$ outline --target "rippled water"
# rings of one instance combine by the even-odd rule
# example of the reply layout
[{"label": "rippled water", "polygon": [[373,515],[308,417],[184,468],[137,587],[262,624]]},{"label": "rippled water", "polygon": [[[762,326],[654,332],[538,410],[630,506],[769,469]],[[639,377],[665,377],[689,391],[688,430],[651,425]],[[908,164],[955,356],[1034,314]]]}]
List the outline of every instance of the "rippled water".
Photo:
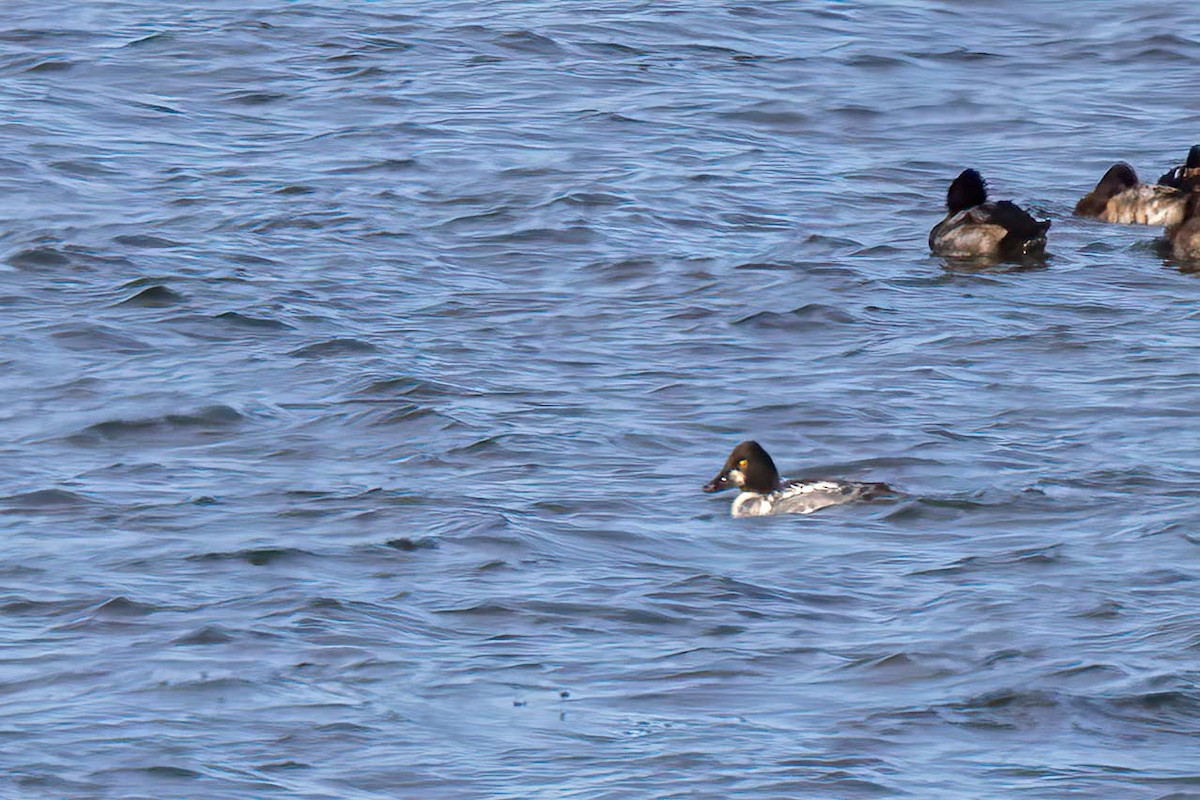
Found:
[{"label": "rippled water", "polygon": [[[0,561],[0,792],[7,798],[519,798],[1200,797],[1194,738],[1200,732],[1197,400],[1200,279],[1162,258],[1155,231],[1071,219],[1072,204],[1118,158],[1153,179],[1199,142],[1200,9],[1185,3],[758,2],[206,3],[103,2],[49,5],[15,0],[0,10],[2,283]],[[926,252],[948,181],[967,165],[981,169],[996,192],[1055,219],[1044,269],[953,269]],[[735,442],[755,437],[788,472],[888,480],[908,499],[796,517],[730,520],[730,496],[699,493]]]}]

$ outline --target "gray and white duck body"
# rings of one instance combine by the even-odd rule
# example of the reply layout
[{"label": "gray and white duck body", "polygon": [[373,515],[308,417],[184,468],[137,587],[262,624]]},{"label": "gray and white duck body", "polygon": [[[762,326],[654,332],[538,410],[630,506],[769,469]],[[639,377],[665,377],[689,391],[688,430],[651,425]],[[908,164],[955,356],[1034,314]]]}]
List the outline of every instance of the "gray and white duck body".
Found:
[{"label": "gray and white duck body", "polygon": [[711,493],[735,487],[741,490],[731,505],[731,515],[735,517],[758,516],[793,513],[808,514],[826,507],[854,502],[894,497],[896,493],[885,484],[834,480],[801,480],[783,481],[772,459],[755,440],[739,443],[732,451],[718,475],[703,486],[703,491]]}]

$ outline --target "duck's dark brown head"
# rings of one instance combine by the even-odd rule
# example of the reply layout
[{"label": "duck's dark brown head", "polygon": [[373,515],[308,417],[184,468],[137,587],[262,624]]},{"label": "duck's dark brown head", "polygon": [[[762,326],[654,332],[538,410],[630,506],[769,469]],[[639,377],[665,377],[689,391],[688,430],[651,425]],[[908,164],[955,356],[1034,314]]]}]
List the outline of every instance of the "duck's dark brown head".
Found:
[{"label": "duck's dark brown head", "polygon": [[779,474],[773,461],[766,451],[756,441],[746,441],[737,445],[727,459],[720,473],[703,487],[704,492],[715,492],[734,487],[758,493],[767,493],[777,489],[779,482]]},{"label": "duck's dark brown head", "polygon": [[1096,217],[1103,213],[1110,199],[1120,193],[1136,186],[1139,182],[1136,172],[1128,163],[1120,162],[1109,168],[1093,190],[1082,198],[1076,205],[1075,214],[1081,216]]},{"label": "duck's dark brown head", "polygon": [[1139,182],[1136,172],[1128,163],[1118,162],[1108,169],[1096,186],[1095,191],[1099,194],[1103,194],[1110,197],[1124,190],[1135,187]]},{"label": "duck's dark brown head", "polygon": [[1170,169],[1158,179],[1157,184],[1187,191],[1193,190],[1198,183],[1198,177],[1200,177],[1200,145],[1194,145],[1189,151],[1187,158],[1184,164]]},{"label": "duck's dark brown head", "polygon": [[1200,143],[1190,148],[1188,156],[1185,164],[1185,168],[1190,169],[1200,168]]},{"label": "duck's dark brown head", "polygon": [[951,184],[947,193],[947,207],[949,214],[953,215],[963,210],[984,204],[987,200],[987,192],[986,183],[979,172],[973,169],[965,169]]}]

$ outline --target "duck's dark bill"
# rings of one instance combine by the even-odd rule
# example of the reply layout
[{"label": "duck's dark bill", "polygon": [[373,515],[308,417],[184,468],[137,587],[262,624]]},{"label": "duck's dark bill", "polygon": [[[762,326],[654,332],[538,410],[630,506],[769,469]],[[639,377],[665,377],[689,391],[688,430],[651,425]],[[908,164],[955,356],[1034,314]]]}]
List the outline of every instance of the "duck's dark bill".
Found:
[{"label": "duck's dark bill", "polygon": [[728,479],[727,475],[723,474],[714,478],[703,486],[702,489],[704,492],[711,493],[720,491],[729,488],[731,484]]}]

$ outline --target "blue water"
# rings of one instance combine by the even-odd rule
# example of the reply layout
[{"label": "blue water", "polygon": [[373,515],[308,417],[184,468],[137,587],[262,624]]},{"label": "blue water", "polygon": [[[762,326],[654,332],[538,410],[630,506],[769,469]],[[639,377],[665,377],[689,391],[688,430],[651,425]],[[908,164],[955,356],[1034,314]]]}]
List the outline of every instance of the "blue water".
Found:
[{"label": "blue water", "polygon": [[[891,2],[205,2],[192,9],[158,2],[13,3],[0,10],[0,330],[0,527],[0,796],[64,798],[1034,798],[1199,798],[1200,624],[1200,450],[1192,427],[1200,384],[1200,278],[1163,257],[1156,230],[1072,219],[1072,205],[1118,159],[1152,180],[1199,142],[1200,9],[1194,4]],[[968,165],[984,172],[995,194],[1054,220],[1044,265],[963,269],[927,254],[949,180]],[[787,517],[731,520],[728,496],[700,493],[736,441],[759,439],[786,473],[889,481],[906,499]]]}]

